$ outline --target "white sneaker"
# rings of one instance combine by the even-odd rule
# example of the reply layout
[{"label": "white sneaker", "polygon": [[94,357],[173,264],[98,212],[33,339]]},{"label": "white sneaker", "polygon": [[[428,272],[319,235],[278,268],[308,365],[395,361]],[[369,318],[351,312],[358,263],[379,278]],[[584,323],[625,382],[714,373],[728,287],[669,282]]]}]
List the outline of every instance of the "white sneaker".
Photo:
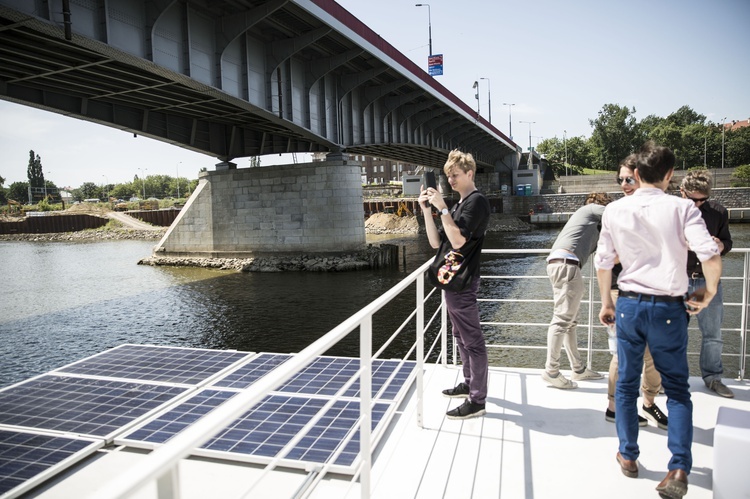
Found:
[{"label": "white sneaker", "polygon": [[572,379],[577,381],[588,380],[594,380],[603,379],[603,375],[599,373],[586,368],[583,372],[579,373],[573,372],[572,375]]},{"label": "white sneaker", "polygon": [[559,373],[557,377],[551,377],[546,371],[542,374],[542,378],[551,385],[556,388],[563,389],[573,389],[577,388],[578,384],[569,380],[560,373]]}]

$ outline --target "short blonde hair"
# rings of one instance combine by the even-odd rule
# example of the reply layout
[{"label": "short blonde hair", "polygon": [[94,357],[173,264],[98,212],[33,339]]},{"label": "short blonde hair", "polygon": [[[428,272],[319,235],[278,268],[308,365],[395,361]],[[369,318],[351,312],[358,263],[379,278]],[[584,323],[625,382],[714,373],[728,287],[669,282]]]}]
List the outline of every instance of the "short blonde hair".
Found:
[{"label": "short blonde hair", "polygon": [[681,181],[680,188],[685,191],[692,192],[698,192],[710,196],[712,181],[712,175],[707,169],[701,169],[689,171]]},{"label": "short blonde hair", "polygon": [[470,171],[476,172],[476,163],[471,153],[464,153],[457,149],[455,149],[450,152],[447,160],[444,166],[444,171],[448,176],[451,172],[451,171],[457,168],[466,173]]}]

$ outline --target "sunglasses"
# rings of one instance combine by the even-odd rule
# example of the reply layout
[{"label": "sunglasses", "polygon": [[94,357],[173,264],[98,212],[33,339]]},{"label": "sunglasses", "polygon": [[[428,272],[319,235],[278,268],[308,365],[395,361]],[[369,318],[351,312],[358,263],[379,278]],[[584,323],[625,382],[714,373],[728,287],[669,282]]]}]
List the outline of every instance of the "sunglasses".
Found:
[{"label": "sunglasses", "polygon": [[708,197],[700,198],[696,198],[690,197],[686,195],[687,199],[688,199],[692,201],[697,204],[703,202],[707,201],[710,198]]},{"label": "sunglasses", "polygon": [[626,178],[621,177],[617,177],[616,181],[618,185],[620,185],[624,182],[631,186],[635,185],[636,181],[637,180],[633,177],[624,177]]}]

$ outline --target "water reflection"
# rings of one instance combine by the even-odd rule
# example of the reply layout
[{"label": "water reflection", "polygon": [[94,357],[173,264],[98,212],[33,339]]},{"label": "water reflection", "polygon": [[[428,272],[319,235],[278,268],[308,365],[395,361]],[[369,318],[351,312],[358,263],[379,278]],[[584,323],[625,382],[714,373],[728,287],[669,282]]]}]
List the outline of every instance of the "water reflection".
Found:
[{"label": "water reflection", "polygon": [[[208,269],[137,266],[136,261],[150,254],[154,242],[132,241],[57,243],[0,242],[0,260],[6,285],[0,305],[0,387],[27,378],[124,343],[152,344],[289,353],[299,351],[379,296],[434,254],[424,236],[387,239],[406,250],[406,268],[384,271],[332,273],[241,273]],[[497,274],[537,276],[532,280],[484,279],[479,293],[486,296],[508,296],[515,301],[508,303],[481,302],[480,311],[483,321],[536,323],[540,326],[486,326],[488,342],[515,345],[544,345],[551,312],[551,294],[542,256],[517,254],[483,256],[483,274]],[[516,233],[495,233],[488,236],[486,248],[550,248],[558,229]],[[405,319],[404,310],[414,309],[414,293],[407,293],[402,302],[391,304],[377,314],[373,325],[376,349]],[[509,349],[491,351],[493,365],[544,366],[544,348],[528,351]],[[405,334],[386,351],[384,357],[401,357],[414,339],[413,325],[406,328]],[[357,355],[359,350],[357,337],[353,334],[329,353],[336,355]],[[736,248],[750,244],[750,227],[732,225]],[[742,275],[742,259],[725,260],[725,275]],[[724,281],[725,297],[741,296],[741,281]],[[739,307],[727,310],[725,327],[739,328]],[[737,332],[726,340],[725,352],[738,351]],[[609,361],[608,353],[596,356],[594,367],[604,371]],[[734,375],[738,362],[735,357],[724,360],[728,375]],[[699,331],[691,331],[691,350],[698,351]],[[606,335],[597,333],[594,345],[606,349]],[[697,370],[697,357],[691,359],[691,365]],[[581,345],[585,345],[585,333],[580,334]],[[427,342],[437,333],[431,330]],[[589,314],[585,304],[581,314]]]}]

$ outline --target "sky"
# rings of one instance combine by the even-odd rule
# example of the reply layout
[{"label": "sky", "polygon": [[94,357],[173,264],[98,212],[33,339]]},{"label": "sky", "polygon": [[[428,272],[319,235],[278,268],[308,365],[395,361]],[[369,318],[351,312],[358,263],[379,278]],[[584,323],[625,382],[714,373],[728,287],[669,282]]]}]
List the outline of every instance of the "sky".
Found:
[{"label": "sky", "polygon": [[[713,122],[749,119],[750,111],[750,2],[746,0],[491,0],[430,0],[429,9],[405,0],[337,0],[343,6],[402,53],[426,70],[429,51],[429,27],[431,23],[433,52],[444,56],[444,75],[434,78],[474,109],[477,105],[473,83],[479,81],[479,112],[524,149],[544,139],[591,135],[590,122],[607,103],[634,108],[638,121],[650,115],[665,117],[686,105]],[[166,175],[196,178],[201,167],[213,170],[218,159],[123,131],[0,100],[0,177],[5,178],[5,186],[25,180],[30,149],[41,157],[45,177],[60,187],[78,187],[85,182],[113,184],[132,181],[135,175]],[[261,165],[291,163],[290,155],[261,156]],[[248,158],[236,158],[237,167],[249,166]],[[297,155],[304,162],[308,155]]]}]

